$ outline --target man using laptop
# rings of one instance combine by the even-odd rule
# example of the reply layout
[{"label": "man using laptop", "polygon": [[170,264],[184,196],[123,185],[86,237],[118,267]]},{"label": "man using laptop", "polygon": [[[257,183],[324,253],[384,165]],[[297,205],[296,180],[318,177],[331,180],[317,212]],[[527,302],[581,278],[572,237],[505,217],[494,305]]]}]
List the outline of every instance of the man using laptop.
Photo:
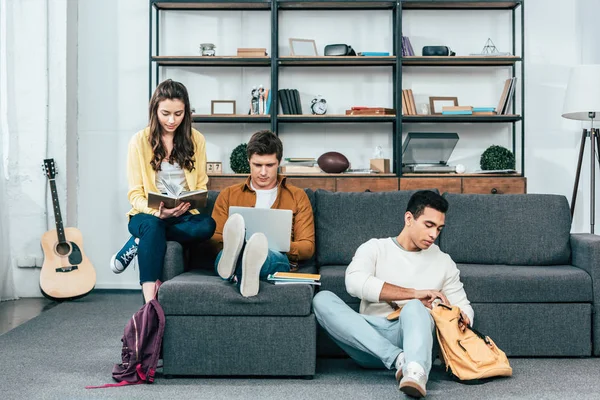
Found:
[{"label": "man using laptop", "polygon": [[[248,143],[247,152],[250,168],[250,176],[244,183],[233,185],[221,191],[215,203],[212,216],[216,223],[216,229],[211,241],[220,251],[215,262],[215,268],[219,276],[228,280],[237,280],[242,296],[248,297],[255,296],[259,290],[259,280],[275,272],[288,272],[297,269],[300,261],[313,257],[315,246],[314,220],[311,204],[304,190],[286,183],[286,178],[278,175],[278,169],[283,155],[283,145],[279,138],[267,129],[254,134]],[[266,236],[261,232],[255,233],[245,242],[245,222],[243,217],[236,213],[229,216],[229,210],[231,206],[252,207],[266,209],[292,210],[292,226],[289,249],[286,253],[271,250]]]}]

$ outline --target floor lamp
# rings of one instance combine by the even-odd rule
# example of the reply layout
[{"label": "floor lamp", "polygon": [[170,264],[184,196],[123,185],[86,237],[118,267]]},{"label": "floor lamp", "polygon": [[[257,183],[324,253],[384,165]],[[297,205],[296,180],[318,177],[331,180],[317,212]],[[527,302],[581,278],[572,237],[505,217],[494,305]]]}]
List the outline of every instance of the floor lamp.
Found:
[{"label": "floor lamp", "polygon": [[585,144],[589,136],[590,143],[590,233],[594,234],[595,212],[595,171],[597,156],[600,155],[600,133],[598,129],[594,129],[593,123],[595,119],[600,119],[600,65],[583,65],[572,68],[567,89],[562,117],[570,119],[590,122],[590,130],[583,128],[576,174],[571,204],[571,215],[573,218]]}]

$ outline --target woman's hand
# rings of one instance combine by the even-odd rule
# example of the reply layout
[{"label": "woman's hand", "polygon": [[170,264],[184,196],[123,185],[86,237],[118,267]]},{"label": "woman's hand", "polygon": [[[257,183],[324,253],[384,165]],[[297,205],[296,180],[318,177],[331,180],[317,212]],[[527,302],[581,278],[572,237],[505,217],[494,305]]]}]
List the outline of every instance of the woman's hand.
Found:
[{"label": "woman's hand", "polygon": [[173,217],[178,217],[184,214],[188,211],[190,207],[190,203],[185,202],[174,208],[170,209],[165,208],[163,202],[161,202],[159,208],[157,217],[161,219],[165,219]]}]

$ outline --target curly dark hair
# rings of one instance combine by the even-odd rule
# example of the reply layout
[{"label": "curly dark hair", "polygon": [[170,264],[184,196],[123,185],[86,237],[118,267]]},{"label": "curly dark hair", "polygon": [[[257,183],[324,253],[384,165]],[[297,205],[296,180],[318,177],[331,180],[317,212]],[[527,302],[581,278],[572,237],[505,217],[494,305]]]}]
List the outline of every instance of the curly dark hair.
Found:
[{"label": "curly dark hair", "polygon": [[186,88],[182,83],[167,79],[158,85],[154,92],[149,104],[149,122],[150,134],[149,141],[153,151],[153,158],[150,164],[155,171],[161,170],[161,163],[166,157],[166,150],[162,142],[161,135],[162,130],[158,118],[158,107],[161,102],[168,99],[172,100],[176,99],[182,101],[185,107],[183,120],[176,130],[173,141],[173,149],[170,156],[169,161],[172,164],[176,161],[181,167],[190,171],[194,170],[194,143],[192,137],[192,123],[190,103],[188,93]]}]

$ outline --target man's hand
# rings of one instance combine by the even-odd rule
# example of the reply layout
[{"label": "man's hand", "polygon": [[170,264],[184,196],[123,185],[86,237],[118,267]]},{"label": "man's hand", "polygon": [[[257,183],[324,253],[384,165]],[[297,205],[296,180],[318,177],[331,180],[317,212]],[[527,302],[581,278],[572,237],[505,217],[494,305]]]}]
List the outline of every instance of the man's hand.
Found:
[{"label": "man's hand", "polygon": [[463,333],[470,324],[470,320],[468,316],[461,310],[461,317],[458,324],[461,331]]},{"label": "man's hand", "polygon": [[437,297],[441,300],[443,304],[449,305],[448,300],[445,295],[438,291],[432,290],[415,290],[414,298],[420,300],[424,306],[431,309],[432,307],[432,303]]},{"label": "man's hand", "polygon": [[178,217],[184,214],[188,211],[190,207],[190,203],[185,202],[174,208],[170,209],[165,208],[163,202],[161,202],[159,208],[157,218],[164,219],[174,217]]}]

